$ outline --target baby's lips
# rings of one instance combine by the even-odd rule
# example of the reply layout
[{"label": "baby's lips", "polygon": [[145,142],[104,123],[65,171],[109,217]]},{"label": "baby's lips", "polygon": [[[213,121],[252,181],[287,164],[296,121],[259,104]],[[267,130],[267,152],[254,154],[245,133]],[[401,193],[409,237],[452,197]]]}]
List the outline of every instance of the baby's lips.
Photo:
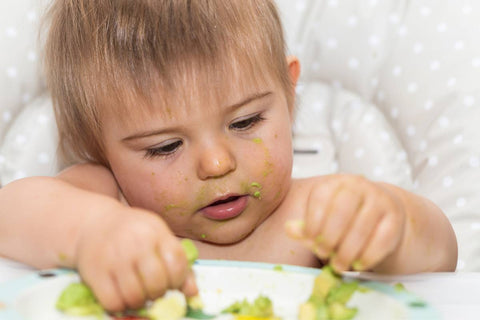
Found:
[{"label": "baby's lips", "polygon": [[304,233],[305,225],[303,220],[290,220],[285,223],[285,229],[288,235],[292,238],[297,240],[304,239]]}]

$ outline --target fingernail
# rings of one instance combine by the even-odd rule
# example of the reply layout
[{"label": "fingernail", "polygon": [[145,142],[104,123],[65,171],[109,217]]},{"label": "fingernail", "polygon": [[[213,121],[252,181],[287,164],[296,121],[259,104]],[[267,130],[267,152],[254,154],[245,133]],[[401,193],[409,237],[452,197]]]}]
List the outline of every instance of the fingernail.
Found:
[{"label": "fingernail", "polygon": [[322,259],[324,259],[328,258],[330,254],[324,249],[318,246],[315,246],[313,249],[313,251],[315,254],[316,255]]},{"label": "fingernail", "polygon": [[352,266],[353,270],[358,271],[364,270],[363,265],[360,260],[355,260],[352,262]]},{"label": "fingernail", "polygon": [[285,228],[287,232],[290,236],[294,238],[299,239],[304,237],[304,230],[305,224],[304,226],[304,221],[300,220],[290,220],[285,223]]}]

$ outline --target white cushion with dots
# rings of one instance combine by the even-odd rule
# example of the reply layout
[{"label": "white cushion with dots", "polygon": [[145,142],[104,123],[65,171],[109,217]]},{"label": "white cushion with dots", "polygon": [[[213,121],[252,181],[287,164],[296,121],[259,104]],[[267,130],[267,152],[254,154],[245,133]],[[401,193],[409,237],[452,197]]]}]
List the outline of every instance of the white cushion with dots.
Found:
[{"label": "white cushion with dots", "polygon": [[56,157],[57,151],[57,142],[58,138],[54,116],[50,98],[47,96],[43,96],[34,100],[21,111],[16,118],[10,129],[6,134],[4,143],[0,147],[0,169],[2,181],[5,183],[28,176],[43,175],[54,175],[59,172],[61,166]]},{"label": "white cushion with dots", "polygon": [[0,123],[0,141],[3,139],[6,132],[14,120],[19,111],[42,91],[44,86],[39,75],[39,66],[38,61],[39,57],[37,45],[39,20],[43,9],[42,0],[5,0],[0,2]]},{"label": "white cushion with dots", "polygon": [[[277,0],[283,19],[290,51],[300,58],[303,68],[298,90],[298,108],[295,129],[295,149],[294,176],[343,172],[359,173],[373,179],[391,182],[430,198],[446,212],[456,231],[459,243],[459,270],[480,271],[480,125],[480,42],[478,36],[480,29],[480,2],[464,0],[418,1],[398,0]],[[55,174],[59,168],[55,156],[57,138],[49,99],[40,97],[43,86],[39,75],[35,44],[38,19],[42,13],[42,5],[49,0],[0,1],[0,145],[0,182],[4,184],[23,176]]]},{"label": "white cushion with dots", "polygon": [[[459,244],[459,257],[458,270],[480,271],[480,124],[480,42],[478,38],[480,30],[480,3],[466,0],[418,1],[396,0],[299,0],[295,1],[277,0],[284,20],[290,51],[299,57],[303,65],[295,131],[295,148],[302,150],[317,149],[318,154],[295,154],[295,175],[302,176],[319,173],[347,172],[360,173],[372,179],[382,180],[397,184],[429,198],[441,207],[448,216],[456,232]],[[317,114],[322,114],[322,119],[318,121]]]}]

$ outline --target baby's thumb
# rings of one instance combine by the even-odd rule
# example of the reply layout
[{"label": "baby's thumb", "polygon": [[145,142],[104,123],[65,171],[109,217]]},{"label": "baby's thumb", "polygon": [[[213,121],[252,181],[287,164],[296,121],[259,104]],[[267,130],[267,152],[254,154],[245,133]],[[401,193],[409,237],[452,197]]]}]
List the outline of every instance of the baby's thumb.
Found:
[{"label": "baby's thumb", "polygon": [[285,230],[288,236],[294,239],[299,240],[304,238],[304,221],[302,220],[290,220],[285,223]]}]

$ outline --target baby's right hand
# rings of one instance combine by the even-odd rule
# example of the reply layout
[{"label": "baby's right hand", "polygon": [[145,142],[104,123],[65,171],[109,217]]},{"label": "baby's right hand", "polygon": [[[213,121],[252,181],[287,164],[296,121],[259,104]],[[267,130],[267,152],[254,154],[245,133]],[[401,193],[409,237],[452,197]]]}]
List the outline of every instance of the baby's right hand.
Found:
[{"label": "baby's right hand", "polygon": [[99,216],[93,221],[87,221],[80,231],[77,242],[75,264],[82,278],[92,289],[103,307],[109,311],[120,311],[126,308],[136,309],[143,306],[146,300],[159,298],[169,289],[179,289],[189,296],[195,295],[198,291],[192,271],[189,267],[185,253],[180,243],[160,217],[146,210],[122,206],[115,208],[114,212],[107,212]]}]

